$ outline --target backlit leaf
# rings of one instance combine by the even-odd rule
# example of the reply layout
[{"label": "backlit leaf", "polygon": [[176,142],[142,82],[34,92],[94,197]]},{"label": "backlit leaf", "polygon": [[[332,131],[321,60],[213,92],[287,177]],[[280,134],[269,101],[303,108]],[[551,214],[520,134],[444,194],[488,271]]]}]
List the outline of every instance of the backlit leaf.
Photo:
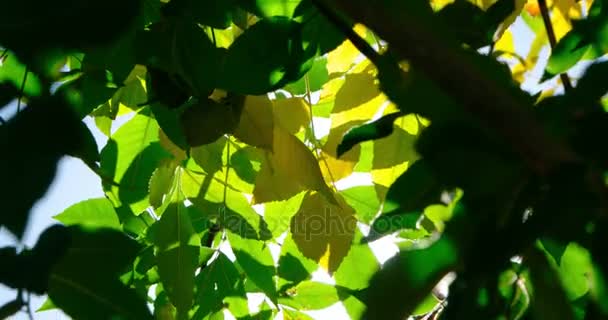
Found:
[{"label": "backlit leaf", "polygon": [[256,185],[253,193],[255,202],[259,203],[272,201],[285,200],[302,191],[309,190],[314,190],[318,191],[327,197],[332,198],[332,193],[323,178],[317,161],[312,153],[301,141],[278,126],[275,126],[273,137],[273,152],[268,152],[266,160],[256,180]]},{"label": "backlit leaf", "polygon": [[291,133],[294,134],[298,133],[302,128],[306,128],[310,123],[311,119],[308,105],[303,98],[290,98],[284,99],[273,100],[273,111],[275,122]]},{"label": "backlit leaf", "polygon": [[143,109],[117,131],[101,152],[101,170],[109,177],[120,184],[120,188],[116,186],[105,186],[105,190],[111,194],[110,200],[129,205],[132,211],[138,214],[148,206],[148,184],[153,172],[157,167],[161,160],[170,156],[159,145],[159,128],[157,122],[148,116],[149,110]]},{"label": "backlit leaf", "polygon": [[198,266],[198,260],[200,240],[195,233],[185,207],[181,204],[172,204],[164,212],[155,235],[154,243],[157,251],[156,253],[158,266],[158,270],[163,287],[166,291],[168,296],[177,310],[179,318],[187,318],[187,312],[193,303],[194,289],[195,270]]},{"label": "backlit leaf", "polygon": [[80,225],[94,227],[105,227],[120,230],[120,223],[117,215],[110,201],[104,198],[99,198],[82,201],[71,206],[58,215],[53,217],[67,226],[76,224]]},{"label": "backlit leaf", "polygon": [[269,249],[265,242],[257,240],[243,238],[236,234],[229,233],[228,238],[233,249],[238,262],[248,277],[252,281],[268,296],[272,299],[276,299],[277,292],[274,277],[276,273],[276,269]]},{"label": "backlit leaf", "polygon": [[337,203],[331,203],[319,193],[310,193],[305,196],[299,211],[292,219],[290,228],[292,236],[301,252],[307,257],[313,260],[318,261],[320,265],[331,273],[336,271],[349,251],[353,240],[356,226],[356,220],[353,209],[348,206],[340,196],[335,196]]},{"label": "backlit leaf", "polygon": [[245,96],[243,104],[243,108],[240,115],[240,119],[234,131],[234,136],[244,142],[250,145],[270,150],[273,150],[273,131],[274,127],[273,108],[272,102],[264,95],[262,96]]},{"label": "backlit leaf", "polygon": [[331,285],[318,282],[309,281],[305,281],[290,289],[287,292],[289,299],[283,300],[285,304],[290,305],[299,310],[316,310],[328,307],[340,300],[339,294],[337,288]]}]

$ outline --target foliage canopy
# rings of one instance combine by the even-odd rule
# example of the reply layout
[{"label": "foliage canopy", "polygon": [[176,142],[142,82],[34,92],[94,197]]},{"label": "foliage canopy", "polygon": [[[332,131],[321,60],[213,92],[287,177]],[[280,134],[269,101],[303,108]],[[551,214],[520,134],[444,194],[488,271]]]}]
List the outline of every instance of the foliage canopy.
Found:
[{"label": "foliage canopy", "polygon": [[[323,309],[340,301],[352,319],[401,319],[408,316],[448,319],[600,319],[608,317],[608,195],[606,185],[608,154],[600,139],[608,124],[604,95],[608,89],[608,64],[601,59],[608,48],[608,0],[401,0],[207,0],[53,1],[7,1],[0,12],[0,107],[17,109],[15,115],[0,121],[0,166],[3,170],[0,225],[21,239],[33,204],[44,195],[54,177],[58,160],[67,155],[79,158],[101,177],[105,198],[84,199],[54,216],[61,224],[44,230],[34,248],[0,247],[0,282],[18,290],[17,297],[0,308],[0,318],[16,313],[24,306],[23,292],[49,295],[43,309],[59,308],[75,319],[222,319],[229,313],[237,319],[310,319],[306,311]],[[520,88],[537,64],[552,85],[534,94]],[[518,36],[512,26],[517,19],[534,33],[527,57],[514,50]],[[380,243],[397,247],[399,251],[382,265],[372,247]],[[438,297],[432,290],[447,274],[456,274],[448,297]],[[89,116],[108,141],[100,147],[83,119]],[[578,80],[565,73],[581,67],[585,60],[593,62]],[[312,275],[320,270],[332,276],[333,284],[319,282]],[[552,50],[546,66],[538,56],[547,45]],[[252,308],[253,294],[264,298]]]}]

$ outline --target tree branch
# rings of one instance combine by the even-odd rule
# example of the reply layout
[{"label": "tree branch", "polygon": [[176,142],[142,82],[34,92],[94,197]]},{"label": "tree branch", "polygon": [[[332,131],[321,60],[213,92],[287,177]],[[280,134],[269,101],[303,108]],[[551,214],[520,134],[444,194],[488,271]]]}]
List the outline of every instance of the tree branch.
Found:
[{"label": "tree branch", "polygon": [[[556,48],[557,42],[555,34],[550,17],[548,8],[546,0],[538,0],[538,2],[541,14],[547,35],[550,45],[552,51]],[[559,75],[563,85],[565,91],[569,91],[573,88],[570,80],[566,72]]]},{"label": "tree branch", "polygon": [[[450,32],[434,19],[432,11],[427,12],[419,8],[411,9],[420,3],[416,1],[400,1],[380,0],[372,6],[365,0],[325,0],[329,8],[346,13],[352,18],[365,24],[390,44],[390,49],[401,58],[409,60],[411,64],[420,70],[445,92],[460,102],[463,108],[478,118],[488,127],[499,133],[523,158],[529,167],[538,175],[546,175],[563,163],[580,161],[578,157],[573,151],[550,138],[530,112],[531,104],[517,87],[510,88],[495,80],[494,76],[480,62],[476,54],[466,51],[453,39],[444,35]],[[320,4],[324,0],[317,0]]]}]

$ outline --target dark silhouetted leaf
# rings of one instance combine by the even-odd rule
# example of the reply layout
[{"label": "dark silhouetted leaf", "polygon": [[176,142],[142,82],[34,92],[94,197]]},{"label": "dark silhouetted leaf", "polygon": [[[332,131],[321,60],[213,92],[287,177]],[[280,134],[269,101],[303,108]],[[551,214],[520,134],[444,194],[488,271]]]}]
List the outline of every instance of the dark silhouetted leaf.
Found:
[{"label": "dark silhouetted leaf", "polygon": [[300,36],[301,26],[289,19],[276,16],[272,18],[262,20],[248,29],[240,36],[235,41],[229,48],[222,66],[220,73],[219,87],[234,92],[244,94],[263,94],[278,88],[292,80],[297,80],[301,74],[302,56],[302,41]]},{"label": "dark silhouetted leaf", "polygon": [[349,130],[344,136],[342,142],[338,145],[337,152],[338,157],[339,157],[349,150],[355,145],[362,142],[383,138],[389,136],[393,131],[393,122],[403,114],[397,113],[392,113],[370,123]]},{"label": "dark silhouetted leaf", "polygon": [[152,319],[144,298],[121,283],[119,279],[120,273],[126,270],[128,264],[132,263],[139,249],[138,244],[120,232],[108,229],[88,229],[71,227],[72,244],[65,255],[54,267],[50,277],[48,293],[53,302],[71,317],[79,319],[106,319],[116,316],[133,319]]}]

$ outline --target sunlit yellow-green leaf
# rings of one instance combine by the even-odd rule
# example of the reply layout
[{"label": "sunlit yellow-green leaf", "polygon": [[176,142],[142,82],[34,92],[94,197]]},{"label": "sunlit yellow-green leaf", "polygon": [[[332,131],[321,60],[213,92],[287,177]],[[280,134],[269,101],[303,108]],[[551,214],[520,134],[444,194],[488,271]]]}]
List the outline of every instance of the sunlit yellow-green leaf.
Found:
[{"label": "sunlit yellow-green leaf", "polygon": [[353,209],[338,195],[335,196],[337,204],[330,203],[325,197],[318,193],[310,193],[305,196],[299,211],[292,219],[290,229],[293,238],[301,252],[307,257],[318,262],[325,269],[331,273],[336,271],[350,250],[354,236],[356,225],[356,220]]}]

